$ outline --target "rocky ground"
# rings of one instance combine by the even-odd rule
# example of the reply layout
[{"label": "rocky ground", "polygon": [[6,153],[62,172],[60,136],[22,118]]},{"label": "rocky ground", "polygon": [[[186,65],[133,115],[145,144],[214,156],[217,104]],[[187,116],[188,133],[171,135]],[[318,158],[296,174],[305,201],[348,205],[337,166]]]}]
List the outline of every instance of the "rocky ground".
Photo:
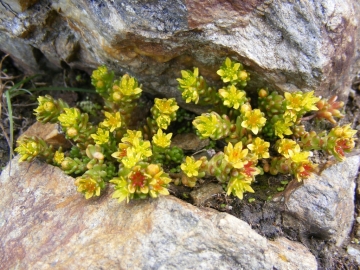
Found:
[{"label": "rocky ground", "polygon": [[[244,200],[225,195],[220,186],[214,184],[211,179],[198,185],[194,190],[186,187],[172,185],[170,189],[171,193],[182,200],[192,203],[201,208],[211,208],[222,212],[226,212],[248,223],[255,231],[269,239],[273,239],[282,236],[300,242],[308,248],[316,258],[320,269],[358,269],[360,264],[356,260],[356,256],[348,254],[360,254],[360,249],[357,248],[360,232],[359,223],[355,222],[348,239],[340,246],[336,246],[336,240],[326,235],[322,238],[318,231],[310,232],[289,225],[293,220],[288,216],[293,216],[291,208],[291,201],[288,201],[288,195],[299,187],[288,176],[274,177],[263,176],[258,178],[258,182],[253,186],[255,193],[245,195]],[[26,94],[18,95],[12,99],[14,127],[14,140],[36,121],[31,111],[36,107],[36,96],[41,93],[36,92],[32,95]],[[79,87],[88,87],[88,78],[84,73],[72,71],[64,74],[52,75],[53,80],[49,81],[42,77],[23,86],[30,88],[34,87],[36,83],[40,86],[43,82],[48,85],[67,85]],[[354,78],[353,88],[346,105],[346,117],[340,122],[345,123],[351,122],[353,128],[359,130],[360,126],[360,81]],[[0,139],[0,165],[1,171],[9,161],[9,117],[4,97],[2,103],[1,121],[3,129]],[[93,96],[84,94],[53,92],[57,97],[61,97],[71,104],[75,104]],[[2,69],[8,76],[21,76],[13,81],[18,81],[22,75],[11,64],[8,58],[4,63]],[[357,190],[355,204],[355,218],[360,215],[360,194]],[[355,148],[359,149],[359,142]]]}]

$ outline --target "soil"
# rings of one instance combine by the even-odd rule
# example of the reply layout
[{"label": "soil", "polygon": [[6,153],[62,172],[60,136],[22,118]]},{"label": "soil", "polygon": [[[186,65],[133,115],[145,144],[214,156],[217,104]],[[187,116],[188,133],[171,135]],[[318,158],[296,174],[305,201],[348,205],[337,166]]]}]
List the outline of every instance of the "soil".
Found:
[{"label": "soil", "polygon": [[[257,182],[252,185],[256,193],[246,193],[243,200],[230,196],[226,196],[225,192],[219,193],[205,201],[200,207],[208,207],[231,214],[249,223],[255,231],[271,240],[279,236],[284,236],[289,239],[301,242],[315,255],[318,261],[319,269],[359,269],[359,265],[346,253],[345,249],[335,247],[332,243],[319,239],[314,236],[303,236],[299,232],[286,229],[282,224],[282,216],[284,203],[272,199],[281,196],[283,191],[289,185],[296,189],[296,184],[290,176],[273,176],[265,175],[257,177]],[[35,91],[30,94],[26,93],[15,96],[11,101],[13,111],[14,133],[14,142],[30,126],[36,121],[33,110],[37,106],[36,99],[39,95],[50,94],[42,91]],[[65,70],[61,73],[38,77],[24,85],[25,89],[33,88],[37,86],[67,86],[91,89],[89,75],[79,70]],[[352,123],[352,129],[360,130],[360,78],[354,78],[353,88],[346,105],[346,117],[339,123]],[[4,95],[1,102],[2,107],[1,118],[3,129],[0,136],[0,173],[9,161],[10,153],[8,138],[10,138],[9,121],[9,116]],[[96,99],[96,95],[70,92],[53,91],[51,95],[55,98],[62,98],[71,105],[75,105],[87,100]],[[172,184],[169,188],[171,194],[192,204],[191,193],[194,189],[179,185]],[[23,79],[23,75],[13,65],[10,58],[6,58],[3,63],[1,70],[11,77],[17,77],[12,81],[17,82]],[[356,196],[356,216],[360,216],[360,197]],[[355,232],[358,225],[355,224],[349,241],[356,239]],[[218,183],[213,179],[208,179],[204,182],[196,185],[195,189],[208,182]],[[358,150],[360,145],[358,139],[356,147]],[[4,56],[0,52],[0,59]]]}]

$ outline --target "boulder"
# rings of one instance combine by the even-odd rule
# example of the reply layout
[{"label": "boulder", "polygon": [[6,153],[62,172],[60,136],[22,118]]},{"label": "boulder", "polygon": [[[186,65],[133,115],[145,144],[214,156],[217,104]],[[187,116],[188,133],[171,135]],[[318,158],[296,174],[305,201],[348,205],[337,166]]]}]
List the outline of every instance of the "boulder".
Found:
[{"label": "boulder", "polygon": [[196,65],[208,81],[215,84],[220,81],[215,72],[227,56],[244,63],[252,78],[247,89],[252,92],[262,86],[281,91],[316,90],[318,95],[327,96],[338,93],[344,100],[349,91],[352,77],[350,70],[357,48],[357,25],[356,14],[360,11],[356,0],[314,0],[310,1],[256,0],[236,1],[224,0],[195,1],[191,0],[171,1],[162,0],[154,1],[141,0],[137,1],[112,1],[56,0],[43,2],[27,1],[32,3],[21,10],[15,7],[19,1],[6,1],[7,5],[0,5],[0,35],[2,46],[1,50],[11,54],[22,68],[28,71],[32,69],[36,73],[53,65],[64,68],[76,68],[90,72],[101,64],[105,64],[120,74],[129,73],[139,79],[147,92],[161,96],[181,98],[175,78],[180,77],[180,69],[191,69]]},{"label": "boulder", "polygon": [[226,213],[221,213],[208,209],[200,209],[171,196],[167,196],[156,199],[118,203],[116,199],[111,199],[112,188],[108,188],[100,198],[85,200],[81,194],[77,193],[74,184],[74,179],[62,173],[60,169],[37,161],[30,163],[19,163],[17,158],[0,175],[0,232],[1,244],[0,269],[7,269],[120,269],[317,269],[317,263],[314,256],[302,245],[283,238],[270,241],[253,231],[248,224]]},{"label": "boulder", "polygon": [[332,240],[338,246],[342,245],[350,233],[354,222],[355,181],[360,163],[360,155],[348,157],[345,161],[332,166],[323,171],[321,175],[315,175],[312,177],[304,180],[304,184],[291,193],[291,194],[285,201],[285,212],[283,217],[284,225],[289,228],[299,230],[301,235],[305,238],[311,236],[326,240]]}]

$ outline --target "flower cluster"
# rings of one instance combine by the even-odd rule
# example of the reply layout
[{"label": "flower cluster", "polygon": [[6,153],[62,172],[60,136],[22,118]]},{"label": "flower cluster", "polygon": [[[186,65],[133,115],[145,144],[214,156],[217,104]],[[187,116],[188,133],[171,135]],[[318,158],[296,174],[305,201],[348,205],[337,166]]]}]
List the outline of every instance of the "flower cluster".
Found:
[{"label": "flower cluster", "polygon": [[18,147],[14,151],[18,152],[21,156],[19,160],[21,162],[26,161],[30,162],[35,159],[34,158],[38,157],[50,163],[51,163],[55,154],[55,151],[52,146],[48,146],[46,142],[40,138],[35,136],[31,137],[24,136],[21,141],[18,142]]},{"label": "flower cluster", "polygon": [[112,100],[117,103],[130,103],[135,100],[139,98],[142,91],[142,89],[140,88],[136,79],[132,77],[127,74],[125,74],[120,80],[116,80],[112,85],[111,92],[110,90],[111,100]]},{"label": "flower cluster", "polygon": [[194,102],[195,104],[204,105],[212,104],[217,105],[220,103],[220,98],[217,91],[213,87],[209,87],[203,77],[199,75],[199,69],[195,67],[193,72],[189,70],[182,70],[181,72],[182,78],[178,78],[179,85],[178,89],[182,92],[182,97],[186,103]]},{"label": "flower cluster", "polygon": [[222,117],[218,114],[216,112],[212,112],[210,113],[206,113],[199,116],[194,119],[193,124],[197,130],[201,138],[208,138],[208,137],[214,140],[216,140],[227,137],[229,135],[230,131],[231,124],[229,120],[226,116]]},{"label": "flower cluster", "polygon": [[[261,170],[256,166],[258,161],[257,156],[254,155],[253,152],[243,148],[242,142],[239,142],[233,146],[231,142],[224,148],[224,152],[219,152],[209,160],[204,157],[196,161],[193,157],[186,157],[185,162],[181,164],[181,168],[190,181],[190,186],[196,182],[196,178],[200,178],[206,175],[211,176],[215,176],[221,183],[228,183],[227,188],[227,195],[233,194],[241,199],[243,198],[243,192],[254,192],[250,185],[254,180],[256,175],[260,174]],[[266,155],[265,150],[260,153]]]},{"label": "flower cluster", "polygon": [[352,151],[355,145],[355,139],[354,137],[357,132],[356,130],[351,129],[350,124],[342,126],[333,127],[328,134],[326,132],[322,132],[318,134],[315,131],[307,132],[300,138],[301,140],[300,142],[303,149],[310,150],[322,150],[332,155],[339,161],[343,161],[345,158],[345,153],[348,153]]},{"label": "flower cluster", "polygon": [[273,174],[277,174],[278,172],[285,173],[292,173],[296,178],[299,181],[310,176],[315,170],[317,164],[314,164],[309,160],[310,152],[301,150],[300,145],[296,141],[289,139],[281,139],[276,142],[277,150],[283,157],[273,159],[271,165],[270,172]]},{"label": "flower cluster", "polygon": [[90,135],[94,133],[95,129],[89,121],[88,113],[81,113],[79,109],[75,108],[64,108],[64,113],[59,115],[58,120],[61,126],[64,131],[67,138],[72,140],[77,143],[79,147],[85,148],[89,144],[93,142],[89,139]]},{"label": "flower cluster", "polygon": [[171,180],[167,174],[163,170],[159,165],[155,164],[151,164],[144,162],[139,162],[134,166],[130,168],[125,168],[121,169],[119,173],[119,177],[114,178],[109,181],[115,185],[115,191],[112,196],[113,198],[117,198],[119,202],[120,202],[126,199],[128,203],[129,199],[145,198],[149,196],[152,198],[156,198],[160,195],[168,195],[169,193],[167,187]]},{"label": "flower cluster", "polygon": [[114,72],[108,70],[106,66],[101,66],[97,68],[99,69],[94,70],[91,77],[91,81],[94,86],[96,90],[102,97],[107,98],[109,97],[109,88],[110,90],[112,83],[113,85]]},{"label": "flower cluster", "polygon": [[151,108],[151,112],[159,128],[166,130],[172,121],[176,120],[176,112],[179,108],[175,99],[174,98],[166,99],[161,99],[155,98],[155,103],[153,107]]},{"label": "flower cluster", "polygon": [[340,111],[343,105],[333,97],[328,100],[314,96],[314,91],[304,93],[299,91],[282,95],[274,91],[270,93],[265,87],[258,90],[258,101],[248,98],[245,90],[251,74],[240,64],[227,57],[217,73],[225,85],[218,90],[214,87],[209,86],[196,67],[193,71],[185,70],[181,71],[182,78],[177,79],[182,96],[186,103],[192,102],[214,109],[196,117],[188,115],[198,136],[202,139],[211,139],[211,147],[219,151],[215,153],[207,150],[205,155],[191,153],[185,157],[182,149],[172,144],[171,140],[175,132],[185,131],[192,132],[188,125],[179,126],[179,118],[184,118],[184,110],[180,110],[175,98],[155,98],[153,107],[144,122],[133,117],[134,111],[140,103],[141,86],[136,79],[126,74],[114,81],[114,74],[103,65],[93,72],[91,79],[96,91],[104,100],[103,118],[96,124],[90,123],[88,114],[77,108],[70,108],[63,100],[54,100],[51,96],[38,97],[39,106],[34,110],[38,121],[58,123],[66,138],[71,141],[72,146],[70,150],[56,149],[38,137],[23,137],[15,150],[21,155],[20,161],[31,161],[36,157],[61,168],[66,173],[76,177],[75,182],[78,191],[87,199],[100,196],[106,185],[113,184],[114,190],[112,196],[120,202],[125,200],[151,198],[169,194],[168,187],[172,180],[164,170],[171,172],[186,186],[195,187],[199,178],[214,177],[226,188],[226,192],[243,199],[245,192],[254,192],[252,185],[257,175],[267,173],[275,175],[279,173],[290,174],[299,181],[307,178],[318,169],[311,159],[312,151],[322,151],[342,162],[355,145],[355,132],[350,125],[336,126],[328,132],[307,131],[303,122],[324,119],[336,125],[336,118],[344,117]]},{"label": "flower cluster", "polygon": [[37,121],[45,123],[56,123],[60,114],[64,111],[64,108],[69,108],[68,104],[61,99],[57,100],[54,100],[51,96],[47,95],[43,96],[39,96],[37,100],[38,100],[39,106],[34,110],[37,120]]},{"label": "flower cluster", "polygon": [[220,97],[223,101],[224,105],[230,108],[239,109],[243,104],[247,102],[246,93],[245,91],[237,89],[235,85],[230,85],[225,88],[219,89],[219,93]]},{"label": "flower cluster", "polygon": [[[259,90],[258,108],[253,108],[243,89],[247,84],[249,74],[240,63],[234,62],[227,58],[217,73],[228,86],[218,89],[218,95],[224,106],[221,111],[222,115],[216,112],[204,113],[194,119],[193,123],[200,138],[210,138],[214,140],[225,140],[228,144],[224,149],[209,160],[203,158],[196,160],[192,157],[187,157],[181,167],[186,176],[186,183],[192,186],[196,184],[196,179],[209,175],[215,176],[221,183],[227,183],[227,192],[242,198],[244,192],[253,192],[251,184],[257,174],[264,172],[292,174],[300,181],[308,177],[315,171],[317,165],[312,163],[309,158],[311,154],[310,150],[322,150],[333,155],[339,160],[344,159],[344,153],[351,151],[354,146],[354,137],[355,131],[348,126],[335,128],[328,133],[307,132],[301,122],[305,119],[322,118],[334,123],[333,117],[342,117],[339,110],[343,104],[334,98],[323,100],[318,97],[314,96],[314,91],[304,93],[299,91],[282,95],[274,91],[270,93],[265,87]],[[188,78],[195,82],[194,76],[200,77],[198,69],[193,74],[188,72],[182,73]],[[278,155],[270,156],[270,148],[272,142],[278,151]],[[265,166],[261,169],[257,165],[260,159],[271,159],[261,162]],[[180,88],[184,88],[184,80],[179,78]],[[196,100],[202,99],[201,95],[197,93]],[[195,101],[187,98],[186,102]]]},{"label": "flower cluster", "polygon": [[222,79],[224,83],[237,84],[241,86],[241,87],[245,87],[250,79],[249,73],[245,70],[244,69],[243,65],[240,63],[233,62],[230,58],[226,58],[225,62],[223,64],[217,72],[217,73]]}]

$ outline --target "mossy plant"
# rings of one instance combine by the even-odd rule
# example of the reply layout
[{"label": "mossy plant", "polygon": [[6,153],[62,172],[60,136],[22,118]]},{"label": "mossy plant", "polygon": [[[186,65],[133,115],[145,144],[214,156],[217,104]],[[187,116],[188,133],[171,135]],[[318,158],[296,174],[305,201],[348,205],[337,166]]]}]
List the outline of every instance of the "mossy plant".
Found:
[{"label": "mossy plant", "polygon": [[[174,98],[166,99],[155,98],[154,105],[150,110],[151,114],[138,129],[133,129],[132,114],[137,105],[143,88],[136,79],[126,74],[117,80],[113,72],[102,66],[93,72],[92,82],[98,94],[104,99],[103,120],[98,124],[90,123],[88,114],[76,108],[70,108],[63,100],[54,100],[51,96],[38,97],[39,105],[35,112],[38,121],[45,123],[58,123],[73,146],[69,151],[55,149],[37,137],[24,137],[15,149],[21,156],[20,161],[30,161],[37,157],[64,170],[64,172],[76,177],[75,184],[79,192],[84,194],[86,199],[100,195],[107,184],[112,184],[115,190],[112,196],[120,201],[135,199],[152,198],[169,194],[168,185],[172,180],[167,172],[181,171],[182,183],[193,188],[199,178],[214,177],[225,187],[228,195],[232,194],[242,199],[245,192],[255,192],[251,186],[257,175],[267,173],[275,175],[280,173],[293,175],[299,182],[317,171],[317,165],[311,161],[311,151],[318,150],[334,156],[339,161],[345,160],[345,154],[354,148],[354,136],[356,132],[348,125],[336,126],[328,132],[305,131],[303,122],[311,118],[328,121],[335,125],[335,119],[343,116],[340,111],[343,103],[336,101],[336,97],[324,99],[314,96],[314,92],[297,92],[280,94],[263,88],[258,90],[258,101],[252,103],[245,90],[251,74],[242,65],[227,58],[217,73],[225,85],[218,90],[209,85],[196,68],[192,71],[181,71],[182,78],[177,79],[183,99],[188,103],[212,105],[213,109],[194,118],[192,122],[195,131],[201,139],[210,138],[212,143],[218,140],[225,142],[225,147],[216,152],[212,157],[185,156],[181,149],[170,144],[174,133],[167,131],[177,118],[186,116],[183,109],[179,110],[179,106]],[[192,130],[188,127],[180,132]],[[257,109],[252,104],[258,104]]]}]

